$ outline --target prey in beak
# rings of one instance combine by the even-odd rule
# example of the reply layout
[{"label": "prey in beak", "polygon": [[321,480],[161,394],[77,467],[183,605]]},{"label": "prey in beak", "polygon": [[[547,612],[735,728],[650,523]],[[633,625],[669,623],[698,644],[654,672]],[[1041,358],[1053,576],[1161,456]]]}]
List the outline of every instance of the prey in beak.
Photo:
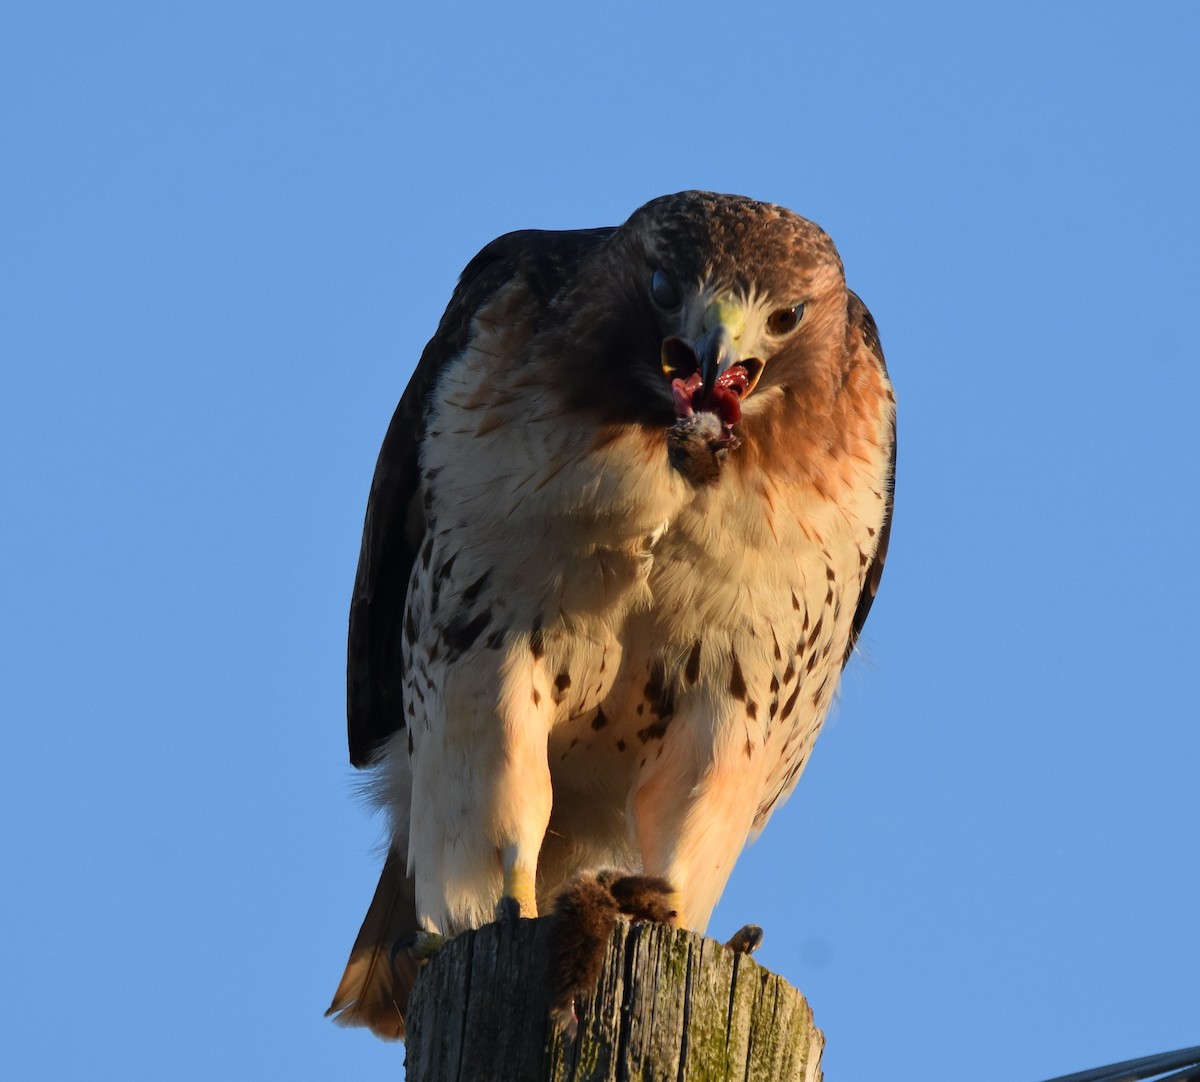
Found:
[{"label": "prey in beak", "polygon": [[741,400],[754,389],[764,364],[757,358],[739,356],[739,344],[744,328],[743,305],[732,297],[723,297],[711,303],[704,313],[701,335],[693,342],[681,337],[670,337],[663,341],[661,356],[662,369],[670,383],[677,421],[668,432],[668,455],[673,466],[695,483],[710,482],[718,477],[725,455],[741,443],[733,428],[741,420]]}]

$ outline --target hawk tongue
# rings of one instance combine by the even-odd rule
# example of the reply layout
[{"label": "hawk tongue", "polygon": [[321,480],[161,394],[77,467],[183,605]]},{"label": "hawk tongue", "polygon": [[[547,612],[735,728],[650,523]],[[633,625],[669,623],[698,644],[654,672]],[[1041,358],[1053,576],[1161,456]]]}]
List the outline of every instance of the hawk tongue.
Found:
[{"label": "hawk tongue", "polygon": [[698,370],[686,378],[675,378],[671,384],[671,389],[677,418],[685,418],[690,416],[695,412],[694,403],[695,397],[702,389],[703,380]]},{"label": "hawk tongue", "polygon": [[711,389],[704,392],[702,375],[697,371],[686,378],[677,378],[672,381],[671,387],[677,417],[684,418],[691,416],[694,412],[714,412],[728,428],[741,419],[740,398],[749,385],[750,379],[747,369],[740,364],[732,366],[720,375]]},{"label": "hawk tongue", "polygon": [[719,375],[712,389],[705,398],[704,407],[718,414],[726,426],[731,426],[737,423],[741,418],[740,400],[750,383],[749,373],[745,367],[739,364],[731,367]]}]

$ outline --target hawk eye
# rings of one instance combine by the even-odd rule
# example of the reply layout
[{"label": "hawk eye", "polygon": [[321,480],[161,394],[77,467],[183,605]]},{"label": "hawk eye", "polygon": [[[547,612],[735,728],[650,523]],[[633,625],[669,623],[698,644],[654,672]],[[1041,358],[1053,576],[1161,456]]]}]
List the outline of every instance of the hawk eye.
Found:
[{"label": "hawk eye", "polygon": [[660,268],[654,271],[651,279],[650,290],[653,301],[661,309],[669,312],[678,309],[682,303],[682,298],[677,288],[664,271]]},{"label": "hawk eye", "polygon": [[776,336],[784,335],[792,331],[799,323],[803,314],[804,304],[798,304],[793,307],[776,310],[768,317],[766,325],[769,333]]}]

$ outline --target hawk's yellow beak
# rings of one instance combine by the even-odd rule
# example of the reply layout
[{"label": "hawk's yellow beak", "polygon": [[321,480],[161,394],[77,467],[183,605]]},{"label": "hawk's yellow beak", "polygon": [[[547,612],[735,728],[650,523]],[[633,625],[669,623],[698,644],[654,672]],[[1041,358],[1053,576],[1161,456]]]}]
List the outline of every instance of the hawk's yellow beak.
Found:
[{"label": "hawk's yellow beak", "polygon": [[739,345],[745,327],[744,308],[734,297],[726,295],[712,302],[705,311],[701,324],[702,336],[694,345],[705,390],[710,391],[720,376],[740,360]]}]

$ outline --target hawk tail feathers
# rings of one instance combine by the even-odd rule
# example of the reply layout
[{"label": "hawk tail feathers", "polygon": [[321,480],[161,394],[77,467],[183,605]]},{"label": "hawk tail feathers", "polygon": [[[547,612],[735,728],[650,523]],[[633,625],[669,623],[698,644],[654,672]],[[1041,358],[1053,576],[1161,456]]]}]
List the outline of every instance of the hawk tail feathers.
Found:
[{"label": "hawk tail feathers", "polygon": [[380,1038],[395,1040],[404,1038],[408,1000],[420,963],[404,951],[392,956],[393,944],[417,928],[413,884],[406,875],[404,859],[393,849],[389,849],[379,883],[353,947],[343,976],[326,1015],[339,1025],[367,1027]]}]

